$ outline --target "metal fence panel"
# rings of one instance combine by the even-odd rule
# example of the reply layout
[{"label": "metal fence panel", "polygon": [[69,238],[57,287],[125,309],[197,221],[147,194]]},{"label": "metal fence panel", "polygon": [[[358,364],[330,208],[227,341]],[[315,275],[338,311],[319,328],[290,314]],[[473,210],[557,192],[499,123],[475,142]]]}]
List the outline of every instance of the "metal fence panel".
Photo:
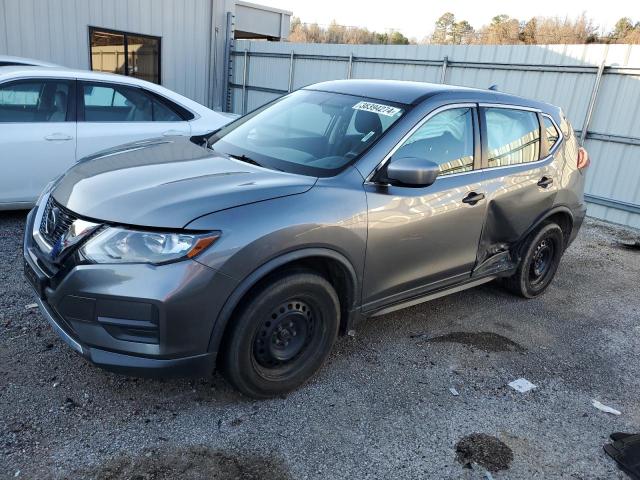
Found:
[{"label": "metal fence panel", "polygon": [[[231,57],[234,64],[234,72],[230,86],[233,93],[232,107],[234,112],[250,111],[293,89],[325,80],[352,78],[369,78],[411,80],[486,88],[495,84],[502,91],[540,100],[561,106],[577,131],[588,125],[585,143],[593,162],[586,182],[586,195],[589,202],[589,215],[640,228],[640,108],[640,45],[593,45],[503,46],[473,45],[469,46],[415,45],[404,46],[307,44],[237,41]],[[599,77],[597,95],[589,116],[589,104]],[[245,56],[247,65],[246,76],[244,68]],[[601,63],[602,77],[598,74]]]}]

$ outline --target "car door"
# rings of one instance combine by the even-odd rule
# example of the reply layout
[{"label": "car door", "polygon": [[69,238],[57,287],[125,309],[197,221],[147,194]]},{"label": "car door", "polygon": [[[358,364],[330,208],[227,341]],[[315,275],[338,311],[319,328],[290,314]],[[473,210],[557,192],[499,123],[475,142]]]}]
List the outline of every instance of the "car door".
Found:
[{"label": "car door", "polygon": [[83,81],[80,83],[78,101],[80,105],[78,123],[78,157],[82,158],[91,154],[126,143],[152,138],[174,135],[190,135],[191,129],[189,122],[182,118],[178,110],[174,108],[171,102],[142,88],[114,83]]},{"label": "car door", "polygon": [[365,310],[374,310],[468,278],[476,260],[477,248],[484,221],[485,202],[475,167],[480,166],[480,140],[476,104],[459,104],[442,107],[427,116],[391,151],[389,161],[403,157],[423,157],[440,165],[440,174],[431,186],[416,188],[372,182],[365,183],[368,206],[368,234],[363,299]]},{"label": "car door", "polygon": [[483,161],[481,178],[482,189],[486,196],[486,221],[479,247],[478,257],[479,269],[483,269],[482,263],[491,261],[491,257],[508,250],[535,224],[536,220],[553,206],[560,179],[557,162],[553,162],[553,153],[545,136],[541,139],[540,116],[535,110],[519,107],[500,105],[481,105],[480,114],[483,136],[485,157]]},{"label": "car door", "polygon": [[24,203],[25,207],[34,202],[45,185],[75,163],[76,143],[76,130],[74,93],[75,81],[60,79],[36,78],[8,81],[0,85],[0,148],[2,152],[0,159],[2,173],[0,177],[0,203],[17,207]]}]

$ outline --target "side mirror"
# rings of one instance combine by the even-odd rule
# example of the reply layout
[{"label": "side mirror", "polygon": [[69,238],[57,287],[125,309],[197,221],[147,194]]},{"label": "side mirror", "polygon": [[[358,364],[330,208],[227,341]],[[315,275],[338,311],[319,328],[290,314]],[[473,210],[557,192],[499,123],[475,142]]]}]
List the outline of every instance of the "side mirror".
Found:
[{"label": "side mirror", "polygon": [[411,157],[401,157],[396,159],[392,158],[386,169],[386,176],[392,183],[396,182],[405,186],[414,187],[425,187],[434,183],[439,173],[439,165],[432,161],[423,158]]}]

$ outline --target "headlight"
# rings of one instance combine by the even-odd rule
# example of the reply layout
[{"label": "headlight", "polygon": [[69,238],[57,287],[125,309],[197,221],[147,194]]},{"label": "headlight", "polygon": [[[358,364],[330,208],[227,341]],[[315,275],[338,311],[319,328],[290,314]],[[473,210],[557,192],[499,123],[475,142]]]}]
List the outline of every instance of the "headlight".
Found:
[{"label": "headlight", "polygon": [[95,263],[143,263],[160,264],[174,261],[185,258],[193,258],[212,244],[220,237],[219,232],[211,232],[203,234],[169,233],[130,230],[122,228],[111,227],[105,229],[89,240],[80,250],[81,255],[86,259]]}]

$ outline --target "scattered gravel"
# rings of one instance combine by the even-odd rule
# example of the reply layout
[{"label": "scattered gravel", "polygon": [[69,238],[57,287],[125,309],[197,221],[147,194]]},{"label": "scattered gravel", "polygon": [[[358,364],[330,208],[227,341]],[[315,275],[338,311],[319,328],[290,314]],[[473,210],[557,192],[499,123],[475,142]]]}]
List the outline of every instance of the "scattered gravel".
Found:
[{"label": "scattered gravel", "polygon": [[[318,478],[481,479],[491,470],[494,479],[568,478],[591,479],[625,479],[601,448],[612,431],[640,431],[640,285],[640,252],[620,245],[640,238],[640,233],[590,219],[562,261],[555,283],[543,297],[526,302],[491,284],[368,321],[352,336],[340,338],[328,363],[310,383],[287,397],[266,401],[251,401],[231,389],[219,375],[199,380],[154,380],[131,378],[107,373],[87,363],[57,338],[35,308],[24,308],[35,301],[22,275],[21,240],[25,213],[0,213],[0,478],[117,479],[213,478],[282,479]],[[506,385],[521,376],[537,385],[536,389],[520,394]],[[593,398],[622,412],[620,416],[603,413],[591,406]],[[470,462],[459,462],[461,445],[470,456]]]}]

